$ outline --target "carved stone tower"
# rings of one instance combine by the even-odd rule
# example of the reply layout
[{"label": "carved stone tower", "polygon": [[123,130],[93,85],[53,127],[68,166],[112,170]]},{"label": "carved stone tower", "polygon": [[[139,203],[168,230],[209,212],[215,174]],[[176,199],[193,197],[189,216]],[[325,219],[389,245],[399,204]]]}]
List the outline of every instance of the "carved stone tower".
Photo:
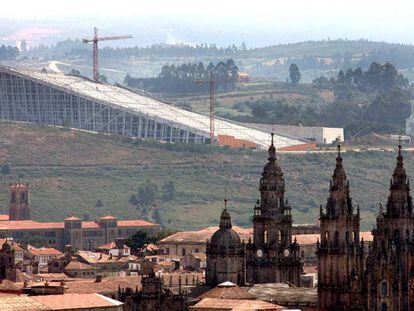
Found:
[{"label": "carved stone tower", "polygon": [[223,282],[229,281],[239,285],[245,285],[246,264],[245,263],[246,253],[244,241],[242,243],[238,234],[232,228],[231,217],[227,210],[227,199],[225,199],[225,207],[221,215],[219,230],[214,233],[210,241],[207,241],[206,250],[206,284],[210,286],[215,286]]},{"label": "carved stone tower", "polygon": [[23,185],[20,181],[16,183],[11,183],[9,187],[10,193],[9,220],[31,220],[30,203],[30,198],[29,183]]},{"label": "carved stone tower", "polygon": [[285,189],[285,184],[282,172],[276,158],[276,149],[274,145],[272,133],[272,139],[269,154],[268,162],[264,167],[259,187],[261,198],[256,204],[254,208],[253,225],[253,242],[249,241],[247,248],[247,281],[255,283],[264,283],[287,282],[299,286],[302,269],[302,265],[299,254],[299,246],[296,241],[292,242],[291,230],[292,224],[291,208],[288,202],[284,197]]},{"label": "carved stone tower", "polygon": [[401,150],[401,146],[398,146],[397,164],[391,179],[390,186],[390,192],[386,206],[385,212],[381,205],[376,224],[376,228],[372,231],[373,235],[373,243],[370,249],[366,264],[367,268],[367,281],[368,289],[367,294],[368,310],[414,310],[414,214],[412,200],[409,183],[403,164],[403,158]]},{"label": "carved stone tower", "polygon": [[343,165],[343,160],[340,153],[340,146],[338,146],[338,154],[336,160],[336,166],[330,183],[329,194],[324,212],[321,205],[320,214],[321,242],[317,244],[318,270],[318,288],[319,310],[357,310],[356,306],[360,306],[364,304],[362,293],[363,264],[364,260],[363,243],[360,242],[360,219],[359,206],[355,214],[350,193],[350,189]]}]

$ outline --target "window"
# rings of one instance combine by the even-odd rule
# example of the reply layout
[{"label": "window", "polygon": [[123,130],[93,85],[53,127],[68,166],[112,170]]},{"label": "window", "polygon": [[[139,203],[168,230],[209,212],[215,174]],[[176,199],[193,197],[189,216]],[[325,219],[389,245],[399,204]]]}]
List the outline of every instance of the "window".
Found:
[{"label": "window", "polygon": [[350,241],[349,240],[349,232],[347,231],[345,235],[346,244],[348,245]]},{"label": "window", "polygon": [[184,248],[182,248],[182,256],[185,256],[186,254],[186,249]]},{"label": "window", "polygon": [[385,280],[381,282],[381,288],[380,286],[381,292],[381,296],[385,297],[388,296],[388,284],[386,280]]},{"label": "window", "polygon": [[339,232],[337,231],[335,231],[334,236],[334,247],[339,247]]},{"label": "window", "polygon": [[264,243],[268,243],[268,234],[267,229],[265,229],[263,235],[263,239]]},{"label": "window", "polygon": [[381,304],[381,311],[387,311],[387,305],[385,302]]}]

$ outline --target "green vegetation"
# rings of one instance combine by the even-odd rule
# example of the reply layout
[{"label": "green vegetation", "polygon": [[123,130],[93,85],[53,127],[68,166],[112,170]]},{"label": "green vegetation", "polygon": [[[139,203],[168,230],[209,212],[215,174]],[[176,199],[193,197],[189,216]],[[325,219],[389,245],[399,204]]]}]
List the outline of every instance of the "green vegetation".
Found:
[{"label": "green vegetation", "polygon": [[201,92],[205,93],[209,91],[209,82],[212,78],[215,82],[214,86],[217,91],[229,91],[235,88],[238,75],[238,68],[231,58],[225,62],[221,61],[215,64],[211,62],[206,68],[202,62],[196,63],[182,64],[178,66],[172,65],[164,65],[157,78],[133,78],[129,75],[125,76],[124,83],[128,86],[133,88],[142,89],[151,92],[177,94],[199,93]]},{"label": "green vegetation", "polygon": [[[128,201],[130,196],[137,193],[138,187],[146,180],[156,183],[160,189],[165,182],[174,181],[175,195],[171,201],[158,200],[159,220],[166,228],[183,229],[194,229],[218,224],[220,212],[223,207],[224,189],[228,190],[229,208],[235,224],[248,227],[251,219],[253,206],[259,195],[257,188],[261,172],[267,158],[266,151],[236,150],[206,145],[195,145],[165,144],[148,141],[132,140],[127,138],[73,131],[43,126],[33,126],[18,124],[0,123],[0,164],[10,163],[10,175],[0,175],[0,213],[8,213],[8,187],[11,175],[15,180],[21,174],[22,181],[30,183],[32,191],[32,214],[35,219],[46,221],[60,220],[73,215],[81,217],[86,214],[92,219],[109,214],[122,218],[142,218],[142,211]],[[281,153],[278,157],[286,178],[287,190],[286,195],[292,205],[295,223],[313,223],[318,219],[319,204],[325,204],[328,193],[329,180],[334,168],[336,154],[322,153],[298,155]],[[347,152],[343,155],[348,177],[350,177],[353,201],[361,205],[363,230],[371,228],[377,213],[379,201],[386,202],[389,180],[394,168],[396,152],[368,152]],[[408,174],[414,170],[414,155],[406,152],[405,159]],[[104,206],[96,206],[97,200],[102,200]]]}]

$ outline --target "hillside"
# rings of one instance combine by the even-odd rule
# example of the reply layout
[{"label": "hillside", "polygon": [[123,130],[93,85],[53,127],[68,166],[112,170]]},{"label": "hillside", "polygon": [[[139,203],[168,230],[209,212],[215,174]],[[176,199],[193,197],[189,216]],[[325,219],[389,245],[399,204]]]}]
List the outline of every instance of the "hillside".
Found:
[{"label": "hillside", "polygon": [[[174,145],[137,141],[119,137],[60,129],[51,127],[4,123],[0,123],[0,165],[10,163],[12,176],[21,175],[24,182],[30,182],[32,189],[32,213],[36,220],[58,220],[71,215],[94,218],[109,213],[121,218],[141,218],[140,212],[128,202],[130,196],[135,193],[139,184],[148,179],[154,181],[161,187],[164,181],[173,181],[178,194],[174,201],[158,203],[162,222],[165,226],[176,229],[192,229],[217,224],[225,189],[228,190],[229,205],[235,224],[249,226],[253,206],[258,196],[257,188],[262,167],[266,163],[267,155],[264,151],[241,151],[224,149],[208,146]],[[279,159],[287,182],[287,196],[293,208],[295,223],[315,222],[318,216],[319,204],[325,204],[330,177],[334,168],[335,158],[333,153],[300,155],[280,154]],[[343,155],[347,173],[351,181],[353,203],[361,205],[363,230],[370,229],[376,215],[378,202],[386,200],[388,183],[395,163],[395,152],[348,152]],[[10,176],[0,174],[0,213],[6,213],[8,206],[8,187]],[[405,156],[408,173],[412,172],[414,167],[414,156],[408,152]],[[103,202],[104,207],[94,207],[98,199]]]}]

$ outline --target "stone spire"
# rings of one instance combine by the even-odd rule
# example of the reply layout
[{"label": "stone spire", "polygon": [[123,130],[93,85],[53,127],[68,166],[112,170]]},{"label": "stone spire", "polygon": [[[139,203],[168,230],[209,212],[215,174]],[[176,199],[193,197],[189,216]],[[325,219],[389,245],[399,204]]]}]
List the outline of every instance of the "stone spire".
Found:
[{"label": "stone spire", "polygon": [[387,203],[386,208],[386,215],[393,217],[405,217],[412,214],[412,200],[411,200],[409,183],[403,163],[402,149],[401,145],[398,145],[398,149],[397,162],[391,179],[390,188],[390,192]]},{"label": "stone spire", "polygon": [[271,133],[271,144],[269,148],[269,156],[268,160],[271,161],[276,161],[276,149],[274,145],[274,133]]},{"label": "stone spire", "polygon": [[227,210],[227,204],[228,200],[227,199],[227,194],[224,199],[224,209],[221,214],[220,221],[220,229],[231,229],[232,227],[231,221],[231,217]]},{"label": "stone spire", "polygon": [[337,148],[338,148],[336,160],[336,166],[330,182],[329,196],[327,202],[326,209],[326,213],[328,217],[332,218],[336,218],[342,215],[347,215],[351,218],[353,213],[352,201],[350,196],[349,183],[346,176],[345,170],[343,164],[343,159],[341,155],[341,147],[339,144]]}]

